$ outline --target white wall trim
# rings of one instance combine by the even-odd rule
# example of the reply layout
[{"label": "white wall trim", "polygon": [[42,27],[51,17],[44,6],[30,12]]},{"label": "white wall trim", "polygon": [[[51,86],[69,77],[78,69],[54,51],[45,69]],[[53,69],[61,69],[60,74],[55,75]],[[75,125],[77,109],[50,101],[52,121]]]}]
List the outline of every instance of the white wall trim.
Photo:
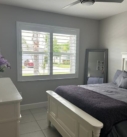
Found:
[{"label": "white wall trim", "polygon": [[34,109],[34,108],[47,107],[47,101],[45,102],[33,103],[31,104],[21,105],[21,110]]}]

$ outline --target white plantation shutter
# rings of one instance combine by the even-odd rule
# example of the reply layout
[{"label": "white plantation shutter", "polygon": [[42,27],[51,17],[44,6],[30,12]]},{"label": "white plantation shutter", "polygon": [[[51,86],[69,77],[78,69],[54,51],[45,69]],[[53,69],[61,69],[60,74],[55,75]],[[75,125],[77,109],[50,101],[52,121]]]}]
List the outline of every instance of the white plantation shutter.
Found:
[{"label": "white plantation shutter", "polygon": [[76,63],[76,35],[72,35],[62,34],[54,33],[53,36],[53,73],[54,75],[61,74],[73,74],[75,73]]},{"label": "white plantation shutter", "polygon": [[18,79],[20,81],[39,80],[54,79],[61,78],[59,79],[68,78],[77,78],[78,76],[78,51],[79,30],[77,29],[73,29],[58,27],[42,25],[33,24],[27,23],[17,22],[17,43],[18,47],[17,49]]},{"label": "white plantation shutter", "polygon": [[50,74],[49,61],[49,57],[50,47],[49,43],[50,39],[49,40],[50,36],[49,33],[43,32],[32,31],[22,30],[22,61],[22,65],[24,69],[22,69],[22,76],[27,76],[44,75],[48,75]]}]

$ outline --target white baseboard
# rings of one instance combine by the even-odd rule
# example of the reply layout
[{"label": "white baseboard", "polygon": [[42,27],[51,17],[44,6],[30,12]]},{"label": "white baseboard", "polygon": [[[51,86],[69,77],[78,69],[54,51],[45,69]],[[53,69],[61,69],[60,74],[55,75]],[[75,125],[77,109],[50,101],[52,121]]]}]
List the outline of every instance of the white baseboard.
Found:
[{"label": "white baseboard", "polygon": [[33,103],[31,104],[21,105],[21,110],[34,109],[35,108],[46,107],[47,105],[47,101],[45,102]]}]

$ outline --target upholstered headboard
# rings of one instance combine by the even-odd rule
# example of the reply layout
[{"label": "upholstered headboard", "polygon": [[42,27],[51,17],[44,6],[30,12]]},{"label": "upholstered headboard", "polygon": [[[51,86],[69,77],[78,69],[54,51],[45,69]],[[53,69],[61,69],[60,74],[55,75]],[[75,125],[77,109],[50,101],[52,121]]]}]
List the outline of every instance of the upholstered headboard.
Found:
[{"label": "upholstered headboard", "polygon": [[126,70],[127,72],[127,52],[123,52],[122,55],[122,70]]}]

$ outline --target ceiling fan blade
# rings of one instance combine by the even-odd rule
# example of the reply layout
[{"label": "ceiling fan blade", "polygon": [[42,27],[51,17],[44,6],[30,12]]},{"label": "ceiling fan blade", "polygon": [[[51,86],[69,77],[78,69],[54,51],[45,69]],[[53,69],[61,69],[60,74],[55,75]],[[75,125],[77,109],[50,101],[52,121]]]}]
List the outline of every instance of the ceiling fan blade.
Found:
[{"label": "ceiling fan blade", "polygon": [[63,9],[65,9],[75,5],[80,3],[80,1],[78,0],[64,7]]},{"label": "ceiling fan blade", "polygon": [[121,3],[125,0],[94,0],[97,2],[112,2],[117,3]]}]

